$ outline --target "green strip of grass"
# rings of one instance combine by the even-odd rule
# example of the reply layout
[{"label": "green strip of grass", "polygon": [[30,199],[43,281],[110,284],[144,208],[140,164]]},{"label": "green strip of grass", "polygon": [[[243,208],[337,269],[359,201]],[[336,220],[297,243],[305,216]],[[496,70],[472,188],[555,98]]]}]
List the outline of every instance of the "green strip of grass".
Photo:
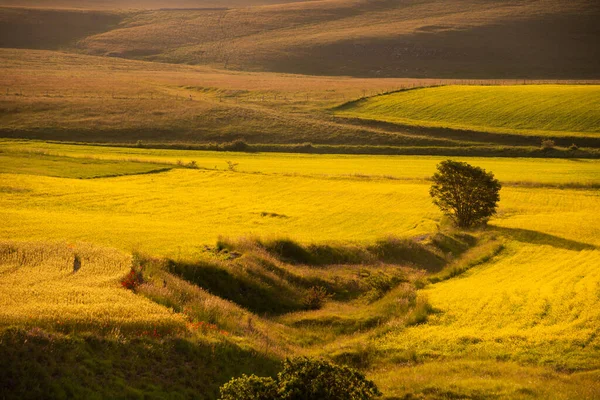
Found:
[{"label": "green strip of grass", "polygon": [[132,175],[163,172],[172,169],[171,167],[159,164],[131,161],[114,161],[108,160],[72,158],[34,153],[0,153],[0,173],[39,175],[56,177],[86,179],[111,177],[127,175]]}]

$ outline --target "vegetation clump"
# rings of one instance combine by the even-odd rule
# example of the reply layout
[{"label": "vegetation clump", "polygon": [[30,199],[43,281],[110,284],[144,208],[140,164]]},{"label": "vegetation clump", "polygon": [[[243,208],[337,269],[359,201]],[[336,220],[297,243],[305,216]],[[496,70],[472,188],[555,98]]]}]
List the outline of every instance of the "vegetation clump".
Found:
[{"label": "vegetation clump", "polygon": [[307,310],[317,310],[322,308],[325,303],[331,296],[324,287],[320,286],[316,286],[309,289],[303,299],[303,304]]},{"label": "vegetation clump", "polygon": [[555,141],[551,139],[545,139],[541,141],[541,148],[544,150],[549,150],[554,149],[555,145]]},{"label": "vegetation clump", "polygon": [[143,267],[141,266],[138,267],[132,266],[130,271],[121,281],[121,285],[125,288],[129,290],[135,290],[140,284],[144,283],[143,274]]},{"label": "vegetation clump", "polygon": [[433,176],[433,183],[429,192],[434,204],[438,206],[443,212],[452,218],[457,225],[462,228],[468,228],[480,224],[486,223],[492,215],[496,213],[497,204],[500,198],[499,193],[501,185],[492,173],[464,162],[459,162],[447,160],[440,163],[437,167],[437,171]]},{"label": "vegetation clump", "polygon": [[339,366],[325,360],[313,360],[303,357],[288,359],[284,362],[284,369],[278,374],[276,379],[244,375],[240,378],[235,378],[221,387],[221,400],[332,400],[345,399],[368,400],[380,397],[381,393],[373,382],[366,379],[363,374],[349,367]]}]

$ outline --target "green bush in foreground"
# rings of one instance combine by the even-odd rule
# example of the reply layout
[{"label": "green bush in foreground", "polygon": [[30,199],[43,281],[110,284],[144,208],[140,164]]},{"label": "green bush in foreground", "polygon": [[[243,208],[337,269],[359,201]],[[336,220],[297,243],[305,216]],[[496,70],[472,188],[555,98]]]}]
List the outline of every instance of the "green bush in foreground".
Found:
[{"label": "green bush in foreground", "polygon": [[382,395],[373,382],[366,379],[364,375],[354,369],[343,366],[338,366],[325,360],[312,360],[305,357],[286,360],[282,371],[278,374],[277,379],[243,375],[242,377],[233,379],[221,387],[221,400],[340,400],[344,399],[359,400],[370,400]]}]

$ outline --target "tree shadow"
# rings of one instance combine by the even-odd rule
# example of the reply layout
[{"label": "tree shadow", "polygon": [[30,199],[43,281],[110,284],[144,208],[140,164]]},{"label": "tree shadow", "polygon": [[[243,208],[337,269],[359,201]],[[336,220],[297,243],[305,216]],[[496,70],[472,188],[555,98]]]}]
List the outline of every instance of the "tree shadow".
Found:
[{"label": "tree shadow", "polygon": [[546,245],[562,249],[579,251],[586,250],[594,250],[599,247],[590,244],[576,241],[540,232],[526,229],[491,226],[494,231],[504,236],[520,242],[541,245]]}]

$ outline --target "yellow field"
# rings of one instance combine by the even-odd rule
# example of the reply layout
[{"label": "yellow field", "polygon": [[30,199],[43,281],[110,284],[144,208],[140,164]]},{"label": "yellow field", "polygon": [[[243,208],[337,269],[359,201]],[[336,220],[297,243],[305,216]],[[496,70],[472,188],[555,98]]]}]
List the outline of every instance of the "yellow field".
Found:
[{"label": "yellow field", "polygon": [[[122,288],[120,282],[131,266],[131,257],[119,251],[86,244],[35,242],[24,243],[3,240],[0,245],[0,326],[39,327],[58,332],[92,332],[117,335],[126,334],[171,334],[185,331],[185,321],[180,314],[175,314],[164,307]],[[74,274],[73,263],[75,253],[82,261],[81,269]]]},{"label": "yellow field", "polygon": [[[0,140],[0,151],[4,151],[7,156],[13,153],[37,153],[78,158],[89,158],[101,160],[138,161],[175,164],[179,161],[186,163],[195,161],[200,168],[214,170],[228,170],[227,161],[237,163],[236,170],[242,172],[275,175],[315,177],[319,178],[394,179],[422,181],[431,177],[438,163],[450,157],[437,156],[384,156],[362,155],[314,155],[275,153],[246,153],[145,149],[56,144],[34,141],[26,141]],[[592,159],[555,159],[468,157],[451,157],[453,159],[469,162],[491,171],[505,184],[560,186],[587,186],[600,184],[600,161]],[[47,175],[43,170],[35,173]],[[0,172],[9,172],[6,167]]]},{"label": "yellow field", "polygon": [[600,205],[600,196],[597,191],[568,192],[570,191],[520,189],[510,192],[511,206],[504,199],[502,209],[508,214],[493,221],[495,228],[506,240],[506,249],[491,261],[455,279],[433,285],[424,292],[439,312],[431,318],[428,324],[389,334],[378,343],[389,351],[412,349],[428,357],[465,357],[509,359],[555,366],[564,369],[596,369],[600,367],[597,356],[600,345],[597,335],[600,324],[600,272],[597,267],[600,263],[600,219],[594,209]]},{"label": "yellow field", "polygon": [[[441,157],[335,156],[176,151],[95,147],[4,141],[0,147],[0,238],[4,239],[0,247],[0,325],[36,326],[63,331],[92,329],[104,332],[140,334],[155,329],[162,333],[184,330],[187,318],[118,285],[131,263],[128,253],[137,250],[178,260],[213,260],[194,268],[214,268],[224,262],[203,245],[213,245],[219,236],[277,238],[288,237],[300,243],[367,245],[391,234],[401,237],[422,236],[449,228],[428,196],[429,177]],[[405,326],[405,315],[386,314],[389,306],[402,300],[394,290],[377,303],[335,301],[321,311],[307,311],[274,319],[260,317],[206,293],[191,295],[194,286],[170,276],[140,293],[151,297],[192,299],[197,316],[211,316],[240,340],[279,354],[295,352],[330,356],[363,345],[375,357],[369,373],[389,395],[452,393],[456,396],[495,395],[513,398],[547,397],[555,389],[559,398],[594,398],[600,348],[597,335],[600,324],[600,213],[598,161],[567,160],[462,158],[493,171],[504,183],[498,212],[485,233],[505,246],[492,258],[456,277],[426,287],[418,292],[419,299],[427,299],[433,308],[425,323]],[[335,282],[356,279],[356,273],[375,266],[286,267],[260,251],[231,262],[224,271],[258,277],[268,274],[269,287],[292,289],[287,279]],[[136,167],[125,176],[89,179],[71,179],[73,163],[106,160],[130,160]],[[376,327],[347,334],[331,332],[319,339],[301,321],[344,321],[352,326],[375,315],[385,319]],[[13,162],[20,157],[53,160],[55,177],[45,176],[43,169]],[[149,161],[174,169],[156,174],[141,174]],[[74,253],[82,255],[84,267],[74,275],[71,267]],[[196,161],[201,169],[178,168],[176,162]],[[247,336],[254,317],[262,336]],[[91,164],[85,167],[110,172],[111,164]],[[233,171],[228,169],[226,160],[240,163]],[[579,371],[577,375],[565,376],[563,371]],[[427,382],[416,375],[425,374]]]},{"label": "yellow field", "polygon": [[[96,242],[129,251],[137,249],[154,254],[194,254],[201,245],[214,243],[220,235],[235,237],[247,235],[270,236],[289,236],[303,242],[349,241],[368,242],[391,234],[408,236],[435,231],[440,214],[431,203],[427,192],[429,185],[422,179],[433,172],[435,164],[442,158],[359,157],[262,155],[246,155],[200,152],[194,158],[200,167],[215,168],[219,170],[198,170],[176,169],[165,173],[90,180],[76,180],[28,175],[1,174],[0,182],[4,194],[0,200],[2,219],[6,222],[0,229],[2,237],[16,239],[47,239]],[[541,180],[531,177],[534,183],[565,183],[598,184],[600,177],[596,172],[597,162],[530,160],[524,161],[471,159],[472,163],[481,165],[497,172],[503,182],[522,177],[521,168],[526,165],[540,172]],[[503,191],[499,212],[500,218],[523,218],[524,213],[541,208],[550,215],[555,210],[546,204],[562,197],[578,211],[570,216],[571,221],[588,221],[598,199],[585,190],[557,191],[550,197],[546,189],[522,189],[507,187]],[[242,172],[228,171],[225,160],[237,161]],[[172,162],[178,157],[186,159],[191,153],[170,152],[167,160]],[[146,155],[152,159],[161,159],[150,152]],[[570,234],[561,226],[562,236]],[[264,216],[273,212],[280,217]],[[383,178],[380,174],[401,179]],[[123,155],[108,155],[117,158]]]}]

